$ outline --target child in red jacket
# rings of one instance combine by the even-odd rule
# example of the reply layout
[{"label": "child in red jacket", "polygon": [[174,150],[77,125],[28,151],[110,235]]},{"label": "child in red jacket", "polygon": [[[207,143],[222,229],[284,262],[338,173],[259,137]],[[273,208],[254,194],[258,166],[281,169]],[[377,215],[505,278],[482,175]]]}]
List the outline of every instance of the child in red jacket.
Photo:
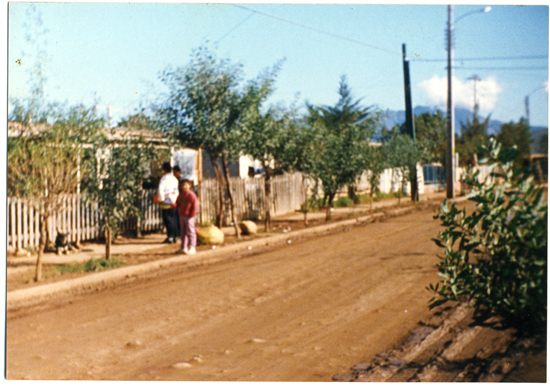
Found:
[{"label": "child in red jacket", "polygon": [[195,193],[191,190],[192,184],[190,180],[183,180],[180,185],[181,190],[177,199],[176,204],[179,213],[181,237],[181,247],[176,253],[192,254],[196,254],[196,241],[195,222],[199,209],[199,202]]}]

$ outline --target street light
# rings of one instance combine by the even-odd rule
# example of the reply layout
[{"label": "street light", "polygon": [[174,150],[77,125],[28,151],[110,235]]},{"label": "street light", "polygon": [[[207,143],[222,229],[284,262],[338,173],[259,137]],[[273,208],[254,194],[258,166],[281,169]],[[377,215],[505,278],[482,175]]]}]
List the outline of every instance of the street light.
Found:
[{"label": "street light", "polygon": [[[455,132],[454,111],[454,107],[452,95],[453,56],[453,5],[448,5],[448,12],[447,39],[448,63],[447,67],[448,83],[447,108],[447,139],[446,162],[446,184],[447,198],[454,198],[455,164]],[[454,21],[455,24],[466,16],[476,13],[483,13],[491,11],[491,7],[487,7],[469,12],[461,16]]]}]

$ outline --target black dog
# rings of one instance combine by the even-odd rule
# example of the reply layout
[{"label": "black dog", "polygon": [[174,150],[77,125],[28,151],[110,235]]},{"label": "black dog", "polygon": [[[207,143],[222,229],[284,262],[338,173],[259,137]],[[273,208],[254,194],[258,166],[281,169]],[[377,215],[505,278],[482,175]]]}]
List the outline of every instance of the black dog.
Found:
[{"label": "black dog", "polygon": [[70,251],[77,250],[77,248],[75,247],[70,243],[68,234],[66,234],[58,232],[55,243],[55,246],[57,255],[60,255],[62,253],[69,254]]}]

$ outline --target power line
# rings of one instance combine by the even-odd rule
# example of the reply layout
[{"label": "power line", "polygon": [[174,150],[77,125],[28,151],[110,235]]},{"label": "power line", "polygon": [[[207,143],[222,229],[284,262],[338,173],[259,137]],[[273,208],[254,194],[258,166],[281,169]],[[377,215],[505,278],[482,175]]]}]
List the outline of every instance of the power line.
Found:
[{"label": "power line", "polygon": [[254,16],[254,13],[251,14],[236,25],[219,39],[214,43],[218,43],[233,31],[249,19],[253,16]]},{"label": "power line", "polygon": [[548,66],[544,66],[520,67],[469,67],[455,66],[452,68],[460,70],[548,70]]},{"label": "power line", "polygon": [[[538,59],[548,59],[548,55],[536,55],[534,56],[527,56],[505,57],[496,57],[474,58],[455,58],[454,61],[478,61],[501,60],[515,60]],[[411,61],[437,62],[446,62],[448,59],[429,59],[415,58],[411,58]]]},{"label": "power line", "polygon": [[375,46],[367,43],[352,39],[339,35],[319,29],[302,24],[260,11],[255,10],[238,4],[232,4],[233,6],[247,10],[251,12],[256,13],[285,22],[318,32],[324,34],[341,39],[364,46],[386,52],[394,54],[403,55],[400,52],[386,49],[381,47]]}]

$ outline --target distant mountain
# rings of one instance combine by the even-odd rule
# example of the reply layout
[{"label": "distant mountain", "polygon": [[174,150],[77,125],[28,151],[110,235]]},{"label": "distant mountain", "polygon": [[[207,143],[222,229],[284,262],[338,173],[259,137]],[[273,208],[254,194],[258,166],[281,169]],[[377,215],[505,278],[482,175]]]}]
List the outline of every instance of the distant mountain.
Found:
[{"label": "distant mountain", "polygon": [[[385,117],[382,124],[388,129],[392,128],[396,125],[402,125],[405,121],[405,110],[391,110],[389,109],[385,111]],[[473,117],[473,112],[467,109],[455,107],[455,129],[458,135],[461,129],[461,123],[465,124],[468,120],[472,121]],[[435,107],[422,106],[418,106],[413,109],[414,115],[420,115],[426,113],[435,114],[439,109],[446,117],[446,111],[444,111]],[[496,120],[489,120],[489,134],[496,134],[500,129],[503,122]],[[548,128],[540,126],[531,127],[531,133],[542,130],[547,132]],[[480,116],[479,118],[481,122],[486,119],[486,117]]]},{"label": "distant mountain", "polygon": [[[385,119],[383,120],[383,124],[387,129],[391,129],[396,125],[400,125],[405,122],[405,110],[396,111],[387,109],[385,113],[386,113]],[[460,134],[461,128],[461,124],[473,119],[473,112],[467,109],[455,107],[455,129],[458,135]],[[413,110],[414,115],[420,115],[426,113],[435,114],[439,109],[435,107],[422,106],[416,106]],[[502,122],[497,120],[489,120],[489,134],[496,134],[500,129]],[[480,116],[480,120],[482,121],[487,118]],[[446,110],[441,112],[446,116]]]},{"label": "distant mountain", "polygon": [[[544,149],[548,148],[543,146],[548,142],[548,128],[540,126],[531,126],[532,146],[532,153],[545,153]],[[382,124],[388,129],[392,128],[396,125],[402,125],[405,121],[405,111],[401,110],[397,111],[389,109],[385,111],[385,117]],[[466,124],[468,120],[472,121],[473,117],[473,112],[468,109],[455,107],[455,129],[457,134],[461,134],[461,123]],[[435,107],[422,106],[418,106],[413,109],[414,115],[420,115],[426,113],[434,114],[439,110]],[[496,134],[498,133],[503,122],[496,120],[489,120],[488,134]],[[480,122],[487,118],[480,116]],[[446,116],[446,111],[441,112]]]}]

